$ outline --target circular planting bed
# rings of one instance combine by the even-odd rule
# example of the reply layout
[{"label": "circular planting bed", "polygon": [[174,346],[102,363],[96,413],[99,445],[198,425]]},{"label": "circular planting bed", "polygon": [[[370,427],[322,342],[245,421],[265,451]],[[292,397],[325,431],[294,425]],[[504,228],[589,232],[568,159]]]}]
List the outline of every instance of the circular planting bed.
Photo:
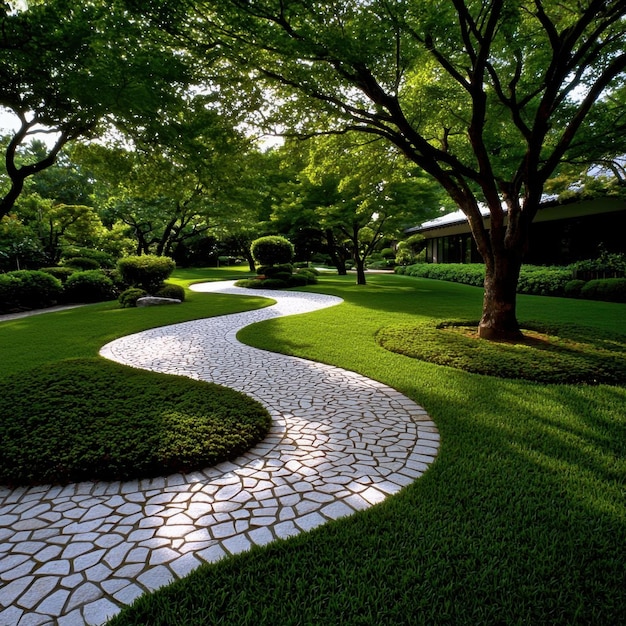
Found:
[{"label": "circular planting bed", "polygon": [[99,359],[64,360],[11,377],[0,382],[0,482],[11,486],[47,483],[64,483],[85,480],[125,480],[198,470],[239,455],[265,437],[272,420],[263,406],[249,397],[218,385],[135,369]]},{"label": "circular planting bed", "polygon": [[626,384],[626,336],[601,332],[594,329],[571,325],[549,326],[529,322],[522,324],[523,340],[515,343],[486,341],[477,336],[477,322],[457,321],[442,321],[438,323],[432,321],[427,323],[385,327],[378,332],[377,340],[382,347],[394,352],[440,365],[448,366],[474,373],[505,378],[524,379],[541,383],[584,384]]}]

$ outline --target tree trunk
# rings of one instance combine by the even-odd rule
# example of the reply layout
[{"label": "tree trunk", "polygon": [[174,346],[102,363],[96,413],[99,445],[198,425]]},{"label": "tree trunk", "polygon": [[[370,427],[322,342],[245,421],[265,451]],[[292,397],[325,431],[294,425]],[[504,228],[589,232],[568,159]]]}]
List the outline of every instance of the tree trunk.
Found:
[{"label": "tree trunk", "polygon": [[361,258],[359,254],[355,254],[354,258],[356,266],[357,278],[357,285],[366,285],[365,266],[365,259]]},{"label": "tree trunk", "polygon": [[482,338],[494,341],[519,341],[522,337],[516,314],[516,293],[521,264],[521,260],[506,258],[503,254],[492,262],[486,264],[486,273],[484,287],[484,295],[482,316],[478,329],[478,334]]}]

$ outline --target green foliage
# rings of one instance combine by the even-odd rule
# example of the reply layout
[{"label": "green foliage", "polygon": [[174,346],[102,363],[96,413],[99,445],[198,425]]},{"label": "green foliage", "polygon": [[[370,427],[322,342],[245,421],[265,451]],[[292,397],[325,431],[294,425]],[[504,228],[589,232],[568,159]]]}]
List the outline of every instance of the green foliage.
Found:
[{"label": "green foliage", "polygon": [[26,270],[19,270],[0,275],[0,311],[6,312],[16,309],[34,309],[54,305],[62,295],[63,287],[59,279],[46,272]]},{"label": "green foliage", "polygon": [[177,299],[181,301],[181,302],[185,300],[185,290],[182,286],[174,284],[166,284],[153,294],[158,297]]},{"label": "green foliage", "polygon": [[587,280],[601,278],[621,277],[626,275],[626,254],[610,253],[602,251],[598,258],[576,262],[571,267],[574,272],[574,275],[578,278]]},{"label": "green foliage", "polygon": [[[107,252],[90,248],[70,246],[64,250],[63,258],[65,265],[70,265],[68,258],[69,259],[76,257],[86,259],[91,259],[96,262],[98,267],[109,269],[115,268],[115,262],[112,256]],[[92,268],[84,268],[88,270]]]},{"label": "green foliage", "polygon": [[431,264],[420,263],[408,266],[403,266],[396,268],[396,273],[403,274],[409,276],[456,282],[476,286],[481,286],[484,284],[485,272],[485,268],[483,264]]},{"label": "green foliage", "polygon": [[261,283],[260,288],[267,289],[274,289],[278,290],[287,288],[288,286],[287,280],[285,280],[278,278],[267,278],[257,282]]},{"label": "green foliage", "polygon": [[626,384],[626,336],[600,332],[591,328],[564,325],[552,327],[530,322],[521,325],[526,334],[526,340],[519,343],[504,344],[479,339],[475,333],[478,322],[425,322],[420,324],[384,327],[377,334],[377,340],[381,346],[394,352],[440,365],[453,367],[474,373],[505,378],[524,379],[542,383],[571,384]]},{"label": "green foliage", "polygon": [[575,279],[567,282],[564,287],[564,296],[567,297],[577,298],[580,297],[582,288],[585,284],[584,280]]},{"label": "green foliage", "polygon": [[143,255],[139,256],[130,256],[118,260],[117,268],[126,284],[144,289],[149,293],[153,293],[159,289],[164,281],[169,277],[175,268],[175,263],[171,258],[167,257],[152,255]]},{"label": "green foliage", "polygon": [[131,287],[122,292],[119,296],[118,300],[122,308],[129,308],[136,307],[138,299],[148,295],[146,291],[142,289],[135,287]]},{"label": "green foliage", "polygon": [[111,279],[101,270],[88,270],[73,273],[67,280],[64,286],[64,296],[66,301],[71,302],[90,303],[111,300],[117,298],[117,291]]},{"label": "green foliage", "polygon": [[278,274],[286,274],[291,275],[294,266],[290,263],[281,263],[274,265],[260,265],[257,269],[257,275],[268,277],[274,277]]},{"label": "green foliage", "polygon": [[63,283],[65,283],[68,277],[72,275],[76,270],[71,267],[44,267],[39,270],[49,274],[59,279]]},{"label": "green foliage", "polygon": [[294,247],[292,243],[284,237],[280,236],[267,236],[256,239],[252,242],[250,250],[252,255],[256,262],[263,266],[271,266],[283,264],[290,264],[294,256]]},{"label": "green foliage", "polygon": [[311,275],[307,274],[298,273],[292,275],[288,277],[287,282],[287,287],[300,287],[316,283],[317,279]]},{"label": "green foliage", "polygon": [[0,380],[0,481],[11,485],[67,482],[85,480],[125,480],[197,470],[241,454],[265,435],[272,423],[268,413],[259,403],[244,395],[222,387],[184,378],[145,372],[97,359],[66,360]]},{"label": "green foliage", "polygon": [[626,302],[626,278],[609,278],[605,279],[597,279],[589,281],[581,288],[580,293],[581,297],[596,300],[615,302]]},{"label": "green foliage", "polygon": [[[534,295],[578,297],[617,302],[625,302],[623,282],[625,279],[614,279],[592,280],[587,283],[579,279],[572,279],[573,274],[587,272],[612,273],[620,269],[623,255],[606,255],[605,260],[579,262],[567,267],[522,266],[518,283],[518,293]],[[427,264],[419,263],[414,265],[397,267],[395,273],[411,276],[455,282],[477,286],[482,286],[484,282],[484,264]]]},{"label": "green foliage", "polygon": [[64,265],[67,267],[76,269],[81,270],[88,270],[99,269],[100,265],[98,261],[92,258],[84,257],[72,257],[64,260]]},{"label": "green foliage", "polygon": [[517,289],[518,293],[525,293],[535,295],[558,296],[563,295],[565,290],[565,286],[572,278],[572,271],[568,268],[552,267],[522,266]]}]

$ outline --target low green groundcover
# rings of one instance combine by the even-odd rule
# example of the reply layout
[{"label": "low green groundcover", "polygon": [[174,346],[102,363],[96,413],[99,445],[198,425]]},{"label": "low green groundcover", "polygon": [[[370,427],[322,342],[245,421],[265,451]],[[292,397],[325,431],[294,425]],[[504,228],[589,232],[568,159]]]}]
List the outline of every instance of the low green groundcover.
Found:
[{"label": "low green groundcover", "polygon": [[382,328],[377,335],[378,344],[390,351],[440,365],[448,366],[474,373],[513,379],[523,379],[544,383],[577,384],[622,384],[626,382],[626,336],[606,333],[594,329],[571,325],[554,326],[550,327],[531,322],[523,325],[524,341],[517,343],[495,342],[479,339],[476,332],[477,322],[448,321],[438,323],[431,320],[421,324],[399,325]]},{"label": "low green groundcover", "polygon": [[272,420],[262,405],[247,396],[220,386],[186,378],[146,372],[94,358],[67,360],[40,367],[0,381],[0,483],[11,485],[61,483],[90,479],[123,480],[197,470],[241,454],[265,436]]}]

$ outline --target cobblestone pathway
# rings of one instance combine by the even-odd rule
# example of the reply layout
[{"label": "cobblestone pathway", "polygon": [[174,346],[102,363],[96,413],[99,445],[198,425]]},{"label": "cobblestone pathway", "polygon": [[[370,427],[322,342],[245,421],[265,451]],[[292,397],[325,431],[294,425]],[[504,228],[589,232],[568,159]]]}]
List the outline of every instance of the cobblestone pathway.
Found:
[{"label": "cobblestone pathway", "polygon": [[[205,471],[130,482],[86,482],[65,486],[10,489],[0,487],[0,626],[15,626],[100,624],[138,597],[192,571],[199,565],[314,528],[322,524],[372,506],[418,478],[435,458],[439,437],[435,426],[423,409],[393,389],[352,372],[325,365],[250,348],[235,341],[239,328],[273,317],[307,312],[341,303],[339,298],[309,293],[255,291],[278,301],[276,305],[263,309],[158,328],[116,340],[100,350],[102,355],[112,360],[155,371],[175,373],[232,387],[258,399],[271,413],[274,425],[265,440],[234,462],[223,463]],[[228,283],[207,283],[194,287],[199,291],[243,292]]]}]

